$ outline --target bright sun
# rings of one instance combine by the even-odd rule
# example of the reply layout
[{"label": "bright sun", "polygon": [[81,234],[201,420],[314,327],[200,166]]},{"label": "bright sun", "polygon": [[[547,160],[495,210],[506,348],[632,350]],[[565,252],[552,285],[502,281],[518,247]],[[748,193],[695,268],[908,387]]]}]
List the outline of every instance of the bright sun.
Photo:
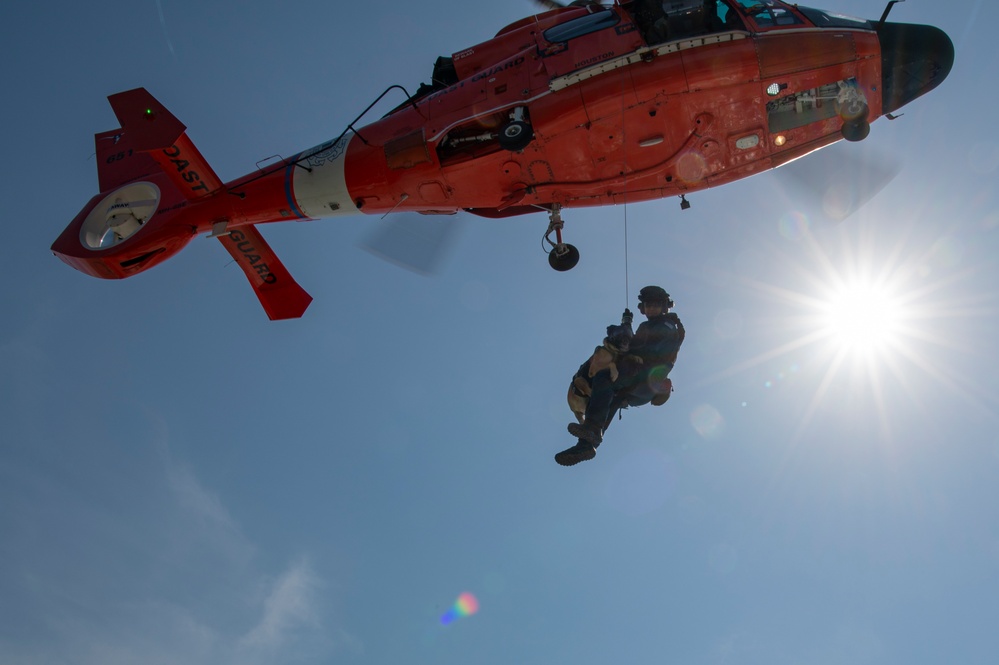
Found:
[{"label": "bright sun", "polygon": [[820,326],[824,334],[842,350],[869,353],[888,351],[899,343],[899,335],[905,312],[900,298],[887,287],[879,284],[854,282],[843,286],[829,293],[828,298],[818,305]]},{"label": "bright sun", "polygon": [[832,252],[807,233],[793,255],[781,252],[774,255],[779,280],[761,281],[743,277],[743,284],[763,302],[774,305],[761,320],[772,326],[772,345],[718,373],[719,378],[761,366],[766,368],[761,384],[768,390],[792,374],[796,385],[811,393],[794,437],[801,436],[811,419],[828,399],[848,395],[856,403],[865,404],[881,413],[884,432],[888,432],[887,405],[901,391],[918,401],[922,397],[911,387],[920,384],[920,376],[974,399],[974,391],[931,350],[951,347],[953,342],[939,333],[941,316],[949,320],[968,315],[970,305],[940,298],[949,285],[948,280],[926,279],[920,269],[926,264],[922,254],[907,252],[903,243],[883,249],[864,237],[848,241]]}]

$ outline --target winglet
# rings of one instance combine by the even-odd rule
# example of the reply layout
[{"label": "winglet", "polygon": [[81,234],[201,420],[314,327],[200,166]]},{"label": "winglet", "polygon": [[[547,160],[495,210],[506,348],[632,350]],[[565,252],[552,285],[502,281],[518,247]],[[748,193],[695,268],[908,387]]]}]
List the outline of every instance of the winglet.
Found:
[{"label": "winglet", "polygon": [[95,134],[95,151],[100,192],[105,192],[115,189],[127,183],[136,181],[161,171],[159,164],[147,153],[135,150],[134,146],[130,144],[122,129]]},{"label": "winglet", "polygon": [[254,291],[268,316],[272,320],[288,319],[301,317],[312,301],[312,297],[295,281],[256,228],[251,225],[232,230],[228,235],[218,236],[223,245],[240,266],[249,280]]}]

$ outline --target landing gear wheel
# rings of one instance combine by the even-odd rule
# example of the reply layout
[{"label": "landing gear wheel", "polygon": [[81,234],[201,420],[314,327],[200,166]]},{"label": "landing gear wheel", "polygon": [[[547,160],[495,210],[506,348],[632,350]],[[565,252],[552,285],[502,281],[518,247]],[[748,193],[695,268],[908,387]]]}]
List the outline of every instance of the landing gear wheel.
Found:
[{"label": "landing gear wheel", "polygon": [[[579,252],[576,247],[563,241],[562,232],[564,223],[561,217],[561,204],[552,202],[549,212],[549,227],[543,239],[543,244],[551,248],[547,250],[549,265],[557,271],[564,272],[573,268],[579,261]],[[555,240],[550,239],[553,232],[556,236]]]},{"label": "landing gear wheel", "polygon": [[852,142],[858,142],[863,140],[870,134],[870,124],[865,120],[861,120],[845,123],[841,129],[841,132],[845,140]]},{"label": "landing gear wheel", "polygon": [[522,121],[512,121],[504,126],[500,131],[498,138],[499,145],[504,149],[512,152],[516,152],[524,149],[530,144],[534,137],[533,130],[529,123]]},{"label": "landing gear wheel", "polygon": [[571,244],[565,243],[555,247],[549,252],[548,259],[550,266],[557,271],[564,272],[573,268],[578,262],[580,257],[578,249]]}]

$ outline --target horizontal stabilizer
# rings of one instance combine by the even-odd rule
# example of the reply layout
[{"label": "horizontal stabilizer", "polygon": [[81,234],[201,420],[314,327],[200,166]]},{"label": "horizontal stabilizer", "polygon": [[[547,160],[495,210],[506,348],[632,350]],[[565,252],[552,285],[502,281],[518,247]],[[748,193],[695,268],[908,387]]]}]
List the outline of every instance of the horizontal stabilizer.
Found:
[{"label": "horizontal stabilizer", "polygon": [[246,226],[233,230],[227,235],[218,236],[222,244],[243,270],[260,302],[271,320],[277,320],[301,317],[312,301],[312,297],[295,281],[254,226]]},{"label": "horizontal stabilizer", "polygon": [[223,186],[221,181],[186,134],[186,126],[142,87],[132,90],[111,95],[108,99],[121,125],[121,133],[130,150],[149,154],[188,200],[194,200],[210,194]]},{"label": "horizontal stabilizer", "polygon": [[178,140],[187,128],[143,87],[108,96],[109,102],[122,127],[129,135],[135,149],[141,151],[151,151],[168,147]]}]

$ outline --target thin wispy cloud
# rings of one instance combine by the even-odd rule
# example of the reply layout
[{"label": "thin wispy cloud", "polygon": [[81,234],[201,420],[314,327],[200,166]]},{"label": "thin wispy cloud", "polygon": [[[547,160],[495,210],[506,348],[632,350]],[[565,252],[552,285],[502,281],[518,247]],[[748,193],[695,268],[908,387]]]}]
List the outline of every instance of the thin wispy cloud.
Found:
[{"label": "thin wispy cloud", "polygon": [[[198,665],[262,665],[277,662],[327,662],[332,650],[358,650],[358,643],[341,626],[331,625],[326,613],[325,582],[304,553],[282,567],[262,566],[260,554],[267,546],[248,537],[224,494],[199,478],[195,469],[174,455],[168,424],[154,409],[146,408],[148,434],[130,440],[130,447],[150,446],[157,451],[133,471],[144,479],[142,496],[134,496],[134,505],[93,501],[86,494],[53,492],[51,484],[21,482],[25,526],[50,521],[52,510],[43,507],[57,500],[66,506],[60,510],[89,534],[73,552],[73,566],[62,566],[49,557],[21,558],[22,572],[11,586],[34,611],[42,620],[31,622],[31,632],[0,632],[0,664],[52,665],[71,662],[80,665],[111,665],[146,662]],[[33,529],[34,539],[47,537]],[[46,550],[58,549],[56,544],[46,544]]]},{"label": "thin wispy cloud", "polygon": [[171,463],[167,470],[167,476],[170,487],[177,499],[180,506],[192,513],[205,522],[238,533],[238,529],[229,512],[222,503],[219,497],[205,489],[189,469]]},{"label": "thin wispy cloud", "polygon": [[263,613],[258,624],[239,641],[242,648],[269,651],[284,647],[300,629],[319,628],[320,622],[316,602],[317,591],[320,584],[320,580],[308,561],[304,559],[294,564],[275,581],[263,605]]},{"label": "thin wispy cloud", "polygon": [[162,29],[164,37],[170,52],[176,61],[178,59],[173,45],[168,33],[161,0],[155,0],[159,19]]}]

